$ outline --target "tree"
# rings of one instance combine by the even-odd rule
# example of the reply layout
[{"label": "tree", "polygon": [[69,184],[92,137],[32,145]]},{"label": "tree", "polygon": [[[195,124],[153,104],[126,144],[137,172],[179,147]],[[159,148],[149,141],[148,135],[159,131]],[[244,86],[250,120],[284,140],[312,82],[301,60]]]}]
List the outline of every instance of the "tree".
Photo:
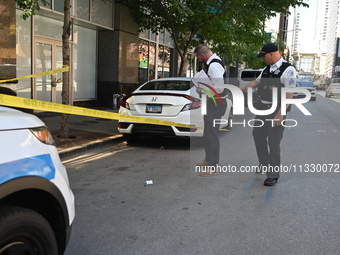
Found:
[{"label": "tree", "polygon": [[[71,28],[71,24],[70,11],[71,7],[70,0],[64,0],[64,19],[62,40],[63,56],[63,65],[70,66],[70,52],[69,41]],[[29,17],[33,15],[41,9],[38,2],[40,0],[29,0],[31,1],[23,0],[15,0],[18,5],[23,11],[21,16],[25,21]],[[62,102],[64,104],[69,104],[69,90],[70,86],[69,81],[70,75],[69,77],[70,72],[63,72]],[[61,114],[61,125],[60,138],[69,138],[69,115],[65,114]],[[45,6],[49,4],[46,0],[41,0],[42,4]]]},{"label": "tree", "polygon": [[[179,76],[185,76],[186,59],[189,49],[195,46],[201,41],[206,41],[211,42],[214,47],[231,57],[230,61],[234,59],[240,59],[242,53],[244,53],[252,47],[258,49],[263,43],[265,36],[263,29],[263,23],[268,17],[273,16],[275,12],[286,13],[289,6],[308,6],[301,0],[282,0],[278,1],[266,0],[162,0],[122,0],[121,2],[132,8],[137,21],[141,30],[149,29],[156,34],[165,29],[169,32],[179,53],[181,60],[179,71]],[[195,36],[200,40],[193,40]]]}]

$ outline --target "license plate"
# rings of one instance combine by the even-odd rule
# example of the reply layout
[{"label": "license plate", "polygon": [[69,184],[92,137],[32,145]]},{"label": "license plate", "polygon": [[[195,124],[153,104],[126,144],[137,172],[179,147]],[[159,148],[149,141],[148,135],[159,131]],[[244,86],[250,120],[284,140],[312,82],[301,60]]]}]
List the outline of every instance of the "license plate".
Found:
[{"label": "license plate", "polygon": [[162,105],[148,104],[146,106],[146,113],[162,113]]}]

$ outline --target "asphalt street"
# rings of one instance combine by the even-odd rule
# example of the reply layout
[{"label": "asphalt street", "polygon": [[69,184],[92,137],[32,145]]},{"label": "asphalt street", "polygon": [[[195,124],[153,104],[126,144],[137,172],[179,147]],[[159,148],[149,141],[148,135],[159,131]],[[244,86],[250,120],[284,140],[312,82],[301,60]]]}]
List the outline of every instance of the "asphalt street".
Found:
[{"label": "asphalt street", "polygon": [[[340,129],[339,98],[328,99],[318,95],[317,101],[304,104],[312,115],[306,116],[294,106],[287,118],[296,120],[297,126],[286,128],[282,145],[282,165],[286,172],[282,173],[277,185],[273,187],[262,186],[266,175],[252,172],[241,172],[241,168],[258,165],[251,133],[252,127],[236,124],[230,132],[221,132],[221,157],[220,164],[225,171],[216,176],[200,177],[195,171],[194,164],[202,160],[204,155],[201,139],[183,139],[175,138],[143,137],[140,142],[133,144],[122,143],[104,150],[99,150],[64,161],[69,173],[70,183],[76,198],[76,217],[73,228],[72,238],[65,254],[69,255],[86,254],[92,255],[135,254],[275,254],[339,254],[338,244],[340,223],[339,196],[340,189],[339,180],[340,174],[339,161]],[[234,120],[240,122],[255,118],[248,111],[245,116],[234,116]],[[153,180],[153,185],[143,185],[147,180]]]}]

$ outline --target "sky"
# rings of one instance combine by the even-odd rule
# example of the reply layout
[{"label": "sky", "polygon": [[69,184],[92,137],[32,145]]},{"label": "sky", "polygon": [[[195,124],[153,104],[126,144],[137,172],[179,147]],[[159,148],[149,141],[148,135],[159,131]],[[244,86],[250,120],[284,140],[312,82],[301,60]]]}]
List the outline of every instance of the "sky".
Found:
[{"label": "sky", "polygon": [[316,13],[317,7],[317,0],[305,0],[304,2],[308,4],[309,4],[309,8],[304,7],[300,7],[300,22],[299,41],[299,51],[302,51],[306,53],[309,52],[315,52],[314,36],[315,30]]}]

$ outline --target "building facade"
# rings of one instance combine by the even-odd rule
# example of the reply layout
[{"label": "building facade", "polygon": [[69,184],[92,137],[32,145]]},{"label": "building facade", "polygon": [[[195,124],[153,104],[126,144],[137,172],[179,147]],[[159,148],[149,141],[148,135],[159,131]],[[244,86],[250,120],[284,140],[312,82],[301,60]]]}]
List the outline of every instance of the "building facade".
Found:
[{"label": "building facade", "polygon": [[[168,32],[164,32],[156,35],[149,31],[139,32],[139,28],[133,17],[129,8],[117,2],[112,1],[106,2],[99,0],[71,0],[71,15],[72,23],[70,41],[71,56],[70,73],[70,104],[81,106],[112,106],[113,94],[130,93],[140,84],[150,79],[176,76],[178,68],[178,55]],[[0,47],[0,80],[24,76],[52,70],[62,67],[63,0],[49,0],[49,6],[41,6],[41,10],[26,21],[21,18],[22,11],[16,7],[13,0],[2,0],[0,4]],[[18,96],[51,102],[61,103],[62,79],[62,73],[32,78],[4,84],[16,91]],[[188,77],[194,74],[195,62],[193,56],[188,55]]]}]

